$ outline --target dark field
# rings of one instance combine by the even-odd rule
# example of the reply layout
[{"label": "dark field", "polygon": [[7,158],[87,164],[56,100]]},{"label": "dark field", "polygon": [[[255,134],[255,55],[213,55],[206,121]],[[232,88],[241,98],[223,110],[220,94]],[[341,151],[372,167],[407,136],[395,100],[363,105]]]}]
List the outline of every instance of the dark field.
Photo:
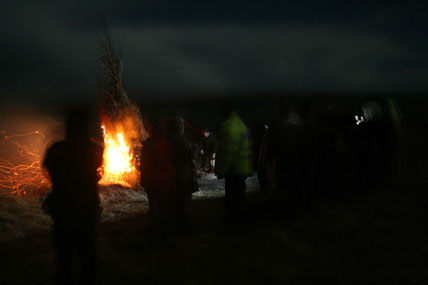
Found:
[{"label": "dark field", "polygon": [[[256,191],[248,195],[246,202],[247,223],[240,229],[225,229],[222,220],[224,214],[221,198],[194,200],[192,207],[192,227],[190,232],[175,235],[164,241],[153,241],[147,237],[145,227],[147,220],[144,214],[101,225],[98,244],[98,284],[297,284],[426,284],[428,259],[427,204],[426,180],[423,174],[415,172],[391,179],[389,187],[382,192],[363,195],[353,193],[339,199],[320,202],[310,210],[295,217],[278,221],[273,218],[267,197]],[[2,271],[1,284],[49,284],[53,279],[54,257],[49,234],[45,232],[1,243],[1,265]]]}]

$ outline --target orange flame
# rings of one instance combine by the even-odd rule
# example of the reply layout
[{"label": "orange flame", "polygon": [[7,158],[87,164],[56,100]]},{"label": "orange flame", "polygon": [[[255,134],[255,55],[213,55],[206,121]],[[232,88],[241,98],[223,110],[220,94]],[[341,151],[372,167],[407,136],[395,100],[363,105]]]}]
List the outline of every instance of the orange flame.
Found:
[{"label": "orange flame", "polygon": [[[20,195],[25,195],[49,186],[50,182],[41,165],[46,144],[44,135],[38,131],[33,131],[21,134],[8,135],[5,131],[0,131],[0,194],[10,193]],[[100,170],[102,178],[98,183],[102,185],[118,184],[127,187],[134,187],[138,185],[139,181],[139,170],[136,150],[140,145],[138,138],[136,129],[138,124],[128,118],[121,123],[113,125],[107,124],[112,130],[103,126],[104,144],[103,164]]]},{"label": "orange flame", "polygon": [[133,187],[138,182],[139,172],[136,166],[136,161],[134,151],[131,147],[131,144],[125,140],[124,134],[122,132],[110,133],[106,130],[105,126],[100,126],[103,130],[104,140],[104,148],[102,172],[103,174],[102,178],[98,183],[103,185],[114,184],[119,184],[128,187]]}]

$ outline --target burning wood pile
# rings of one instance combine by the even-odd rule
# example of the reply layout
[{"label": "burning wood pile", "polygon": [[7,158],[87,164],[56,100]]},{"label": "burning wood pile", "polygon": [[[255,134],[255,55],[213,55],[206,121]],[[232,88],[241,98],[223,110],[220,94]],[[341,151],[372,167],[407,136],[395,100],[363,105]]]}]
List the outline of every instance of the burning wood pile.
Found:
[{"label": "burning wood pile", "polygon": [[[139,184],[139,151],[141,147],[141,141],[147,138],[138,106],[128,97],[122,83],[122,62],[118,54],[113,51],[107,33],[102,33],[103,38],[102,52],[99,58],[105,77],[105,83],[98,86],[97,94],[99,101],[98,112],[104,139],[103,165],[99,170],[102,175],[99,185],[120,185],[125,187],[136,188]],[[49,182],[43,172],[41,165],[47,142],[40,131],[32,131],[21,134],[11,134],[5,131],[0,131],[0,194],[9,193],[23,195],[36,192],[42,188],[47,189]]]},{"label": "burning wood pile", "polygon": [[99,114],[104,137],[104,161],[102,171],[103,175],[100,184],[104,185],[113,184],[118,184],[128,187],[136,187],[139,182],[139,170],[138,163],[139,155],[138,151],[141,146],[141,142],[147,135],[144,128],[138,106],[132,101],[128,97],[122,83],[122,62],[118,54],[113,51],[109,38],[107,33],[103,33],[103,51],[99,59],[105,75],[106,83],[103,87],[98,89],[99,107]]}]

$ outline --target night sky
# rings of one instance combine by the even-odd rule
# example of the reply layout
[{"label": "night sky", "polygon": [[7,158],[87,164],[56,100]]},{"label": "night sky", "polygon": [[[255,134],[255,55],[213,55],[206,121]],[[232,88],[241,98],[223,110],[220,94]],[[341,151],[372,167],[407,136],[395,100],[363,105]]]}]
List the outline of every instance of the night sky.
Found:
[{"label": "night sky", "polygon": [[164,94],[160,98],[169,99],[172,94],[197,94],[202,97],[209,94],[267,92],[402,92],[408,94],[428,91],[428,38],[425,31],[428,26],[428,6],[426,1],[389,1],[385,2],[343,1],[300,1],[294,3],[283,1],[121,1],[54,1],[50,2],[3,0],[0,5],[2,43],[0,47],[1,73],[0,81],[1,97],[28,99],[41,98],[78,98],[95,94],[96,81],[100,74],[97,58],[100,48],[100,30],[103,19],[107,21],[114,46],[124,59],[124,83],[130,96],[137,100],[150,99],[153,94]]}]

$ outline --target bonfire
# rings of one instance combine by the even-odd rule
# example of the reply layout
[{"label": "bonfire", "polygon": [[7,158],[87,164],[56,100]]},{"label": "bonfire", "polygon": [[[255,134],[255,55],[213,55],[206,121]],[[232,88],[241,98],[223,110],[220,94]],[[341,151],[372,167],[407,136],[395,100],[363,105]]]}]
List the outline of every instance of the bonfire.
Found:
[{"label": "bonfire", "polygon": [[128,97],[122,83],[122,69],[123,65],[120,56],[112,49],[110,40],[107,33],[103,33],[103,52],[99,59],[104,72],[106,81],[104,87],[98,88],[99,108],[99,115],[104,137],[104,162],[101,170],[103,174],[100,184],[104,185],[113,184],[117,184],[128,187],[135,188],[139,182],[138,151],[141,147],[141,142],[146,136],[138,106]]},{"label": "bonfire", "polygon": [[[104,143],[103,165],[99,170],[103,178],[99,181],[99,185],[119,185],[130,188],[137,188],[139,184],[139,151],[141,147],[141,141],[147,138],[147,134],[144,129],[139,108],[127,95],[122,83],[122,61],[119,55],[113,51],[108,35],[105,31],[102,35],[103,42],[101,55],[99,59],[106,79],[104,84],[99,84],[97,94],[99,100],[98,111],[101,129],[103,133]],[[9,134],[4,131],[0,131],[0,194],[11,193],[21,195],[32,193],[38,190],[48,188],[49,182],[41,166],[46,145],[42,147],[32,142],[46,139],[40,131],[36,130],[21,134]]]}]

